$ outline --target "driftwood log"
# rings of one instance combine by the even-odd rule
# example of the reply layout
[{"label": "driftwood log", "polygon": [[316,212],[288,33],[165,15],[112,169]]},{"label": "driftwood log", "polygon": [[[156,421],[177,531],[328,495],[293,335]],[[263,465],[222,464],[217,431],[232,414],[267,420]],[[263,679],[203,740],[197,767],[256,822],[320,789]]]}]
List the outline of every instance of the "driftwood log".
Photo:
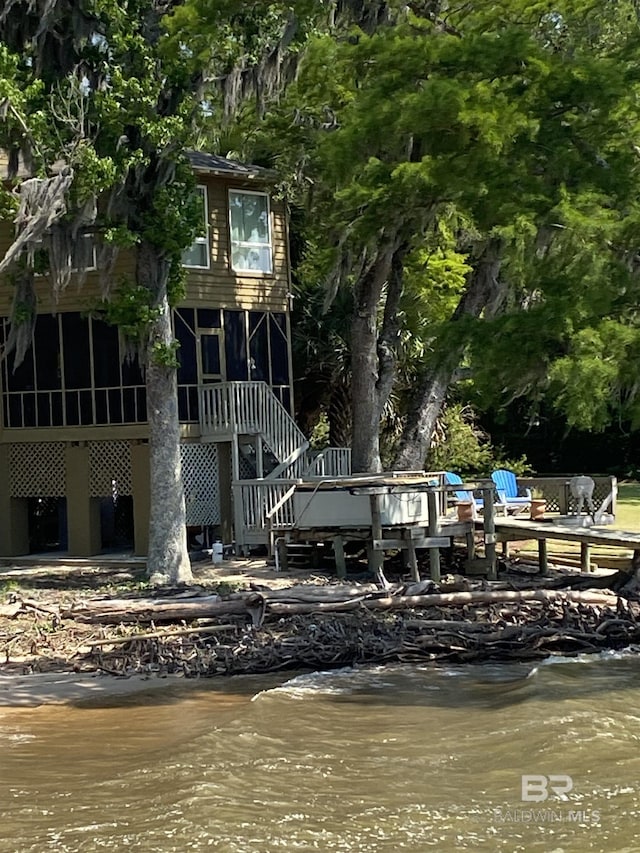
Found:
[{"label": "driftwood log", "polygon": [[63,618],[71,618],[77,621],[103,624],[187,620],[246,614],[258,609],[265,613],[289,616],[316,613],[335,613],[359,610],[396,610],[433,607],[458,607],[507,603],[554,602],[568,602],[615,608],[618,596],[607,592],[544,590],[494,590],[416,595],[389,595],[387,591],[357,593],[353,591],[334,591],[330,588],[317,588],[313,590],[255,591],[223,599],[217,596],[200,597],[191,599],[100,600],[77,605],[61,614]]},{"label": "driftwood log", "polygon": [[568,655],[617,648],[640,642],[640,603],[624,596],[637,597],[637,573],[618,572],[605,577],[575,574],[541,578],[511,574],[494,583],[451,576],[439,586],[429,581],[383,589],[375,584],[306,584],[275,590],[257,585],[248,591],[219,596],[200,588],[169,590],[155,597],[75,600],[61,597],[58,604],[24,596],[0,606],[0,650],[7,664],[26,659],[36,671],[41,666],[99,669],[116,675],[182,673],[187,676],[271,672],[286,668],[311,668],[391,661],[479,662],[484,661],[533,661],[552,654]]}]

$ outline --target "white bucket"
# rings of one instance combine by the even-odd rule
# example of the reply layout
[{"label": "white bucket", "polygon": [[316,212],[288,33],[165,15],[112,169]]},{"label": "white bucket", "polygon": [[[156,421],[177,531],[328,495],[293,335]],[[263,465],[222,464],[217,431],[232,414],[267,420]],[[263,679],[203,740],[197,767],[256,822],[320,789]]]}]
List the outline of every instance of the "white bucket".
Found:
[{"label": "white bucket", "polygon": [[212,562],[217,565],[223,561],[223,544],[220,542],[214,542],[212,545]]}]

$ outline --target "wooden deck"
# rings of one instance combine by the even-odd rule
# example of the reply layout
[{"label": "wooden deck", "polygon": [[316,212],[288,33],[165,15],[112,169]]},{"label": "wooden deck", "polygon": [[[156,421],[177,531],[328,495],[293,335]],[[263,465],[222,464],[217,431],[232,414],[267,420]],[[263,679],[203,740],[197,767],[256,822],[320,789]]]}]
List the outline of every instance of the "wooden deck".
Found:
[{"label": "wooden deck", "polygon": [[556,540],[581,543],[581,570],[590,572],[590,552],[591,546],[626,548],[634,551],[634,562],[640,559],[640,533],[618,530],[606,527],[579,527],[561,524],[553,521],[535,521],[513,518],[502,519],[497,517],[495,521],[496,537],[498,542],[522,541],[532,539],[538,540],[539,561],[541,573],[546,573],[548,566],[546,544],[548,540]]},{"label": "wooden deck", "polygon": [[[468,557],[466,564],[467,572],[484,574],[490,579],[497,579],[496,544],[513,541],[537,540],[541,574],[548,570],[547,547],[548,539],[581,543],[581,569],[590,571],[590,550],[595,545],[633,550],[633,566],[640,564],[640,533],[617,530],[604,526],[578,527],[579,518],[570,515],[551,517],[544,521],[533,521],[528,518],[498,515],[494,504],[495,486],[490,480],[481,480],[452,486],[443,483],[441,473],[414,476],[362,475],[299,484],[302,508],[295,512],[293,521],[286,529],[273,526],[279,565],[285,567],[287,560],[287,545],[297,543],[326,543],[332,545],[339,577],[345,577],[344,541],[360,540],[367,544],[371,572],[378,573],[382,568],[385,550],[402,549],[412,578],[419,581],[416,549],[425,549],[429,552],[430,575],[435,582],[440,580],[440,550],[451,546],[454,538],[466,538]],[[449,497],[454,490],[474,491],[483,497],[483,513],[474,521],[460,521],[453,515]],[[388,496],[416,501],[420,509],[415,518],[408,514],[398,517],[388,511]],[[321,512],[308,513],[309,500],[322,496]],[[567,485],[562,477],[552,481],[555,487]],[[477,540],[485,555],[476,557]],[[566,496],[558,504],[569,506]],[[612,488],[608,480],[604,487]],[[612,494],[615,498],[615,481]],[[353,509],[357,502],[358,513]]]}]

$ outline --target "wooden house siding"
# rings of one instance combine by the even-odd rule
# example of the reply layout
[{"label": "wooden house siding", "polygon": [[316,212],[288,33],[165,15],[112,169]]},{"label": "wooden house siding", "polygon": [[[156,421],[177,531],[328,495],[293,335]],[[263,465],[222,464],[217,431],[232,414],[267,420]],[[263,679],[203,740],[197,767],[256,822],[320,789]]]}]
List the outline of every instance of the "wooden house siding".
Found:
[{"label": "wooden house siding", "polygon": [[209,216],[210,269],[188,269],[185,304],[208,302],[221,307],[286,311],[290,287],[288,271],[288,253],[285,210],[282,201],[270,201],[273,271],[269,274],[259,272],[238,274],[232,270],[230,260],[229,205],[229,190],[244,189],[260,191],[262,187],[221,180],[212,181],[201,177],[198,182],[207,187],[207,196]]},{"label": "wooden house siding", "polygon": [[[186,268],[186,286],[185,305],[206,304],[223,308],[252,309],[287,312],[290,287],[288,268],[288,240],[284,202],[270,200],[270,209],[273,259],[273,273],[267,274],[258,272],[238,274],[231,269],[228,206],[229,189],[243,189],[262,191],[262,187],[198,175],[198,183],[207,187],[210,264],[209,269]],[[36,283],[39,314],[54,311],[86,311],[101,298],[100,277],[97,272],[88,272],[81,289],[77,288],[74,275],[56,303],[52,298],[48,277],[44,276]],[[133,278],[135,271],[135,256],[133,252],[124,251],[119,254],[112,276],[116,281],[121,278]],[[6,277],[0,284],[0,316],[8,316],[11,308],[12,292]],[[13,231],[12,224],[0,222],[0,258],[4,255],[11,242]]]},{"label": "wooden house siding", "polygon": [[[90,311],[101,298],[101,275],[89,270],[84,277],[72,276],[68,287],[54,301],[48,276],[36,277],[37,318],[33,345],[16,371],[10,358],[0,364],[0,470],[7,485],[2,502],[4,523],[0,530],[0,555],[13,555],[41,549],[41,517],[54,524],[60,548],[85,557],[113,544],[117,519],[128,524],[136,554],[146,553],[149,512],[149,458],[145,379],[137,359],[126,359],[122,335]],[[187,498],[205,499],[207,515],[189,524],[219,524],[231,531],[230,480],[241,476],[239,442],[228,430],[212,437],[203,425],[199,394],[224,382],[264,389],[280,424],[282,406],[291,413],[292,403],[289,254],[285,203],[271,198],[268,172],[199,153],[191,158],[198,185],[206,189],[208,265],[185,267],[186,293],[173,315],[175,336],[179,343],[178,401]],[[0,347],[6,339],[13,298],[10,276],[0,277]],[[249,205],[232,195],[234,242],[231,238],[229,191],[268,194],[271,260],[267,256],[266,206],[262,198]],[[112,273],[114,287],[121,278],[135,279],[136,250],[121,251]],[[13,223],[0,221],[0,259],[13,239]],[[195,263],[205,263],[202,238],[185,255]],[[237,266],[272,270],[237,273],[231,268],[232,252]],[[256,458],[263,458],[264,443],[254,438]],[[46,547],[53,540],[46,527]]]}]

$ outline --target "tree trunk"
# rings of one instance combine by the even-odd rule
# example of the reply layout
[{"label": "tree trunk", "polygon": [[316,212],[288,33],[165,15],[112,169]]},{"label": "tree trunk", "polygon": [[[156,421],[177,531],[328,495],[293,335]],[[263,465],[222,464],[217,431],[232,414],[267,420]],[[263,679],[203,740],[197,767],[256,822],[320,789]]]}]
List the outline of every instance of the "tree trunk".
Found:
[{"label": "tree trunk", "polygon": [[[353,420],[352,472],[380,472],[381,468],[379,432],[381,416],[390,392],[395,372],[395,340],[393,332],[397,306],[402,290],[401,259],[405,249],[400,249],[397,233],[383,241],[375,256],[360,275],[354,289],[354,309],[351,330],[352,413]],[[388,285],[382,330],[379,335],[378,320],[385,285]]]},{"label": "tree trunk", "polygon": [[422,374],[408,415],[394,463],[395,470],[422,470],[430,445],[432,436],[449,388],[465,351],[467,341],[459,327],[461,319],[471,317],[478,318],[486,309],[497,310],[503,296],[503,290],[499,281],[501,257],[501,241],[490,239],[476,261],[466,289],[450,320],[448,332],[444,336],[444,342],[432,365]]},{"label": "tree trunk", "polygon": [[347,382],[337,378],[331,388],[327,411],[329,426],[329,445],[336,447],[349,447],[352,443],[353,430],[352,403],[350,389]]},{"label": "tree trunk", "polygon": [[193,581],[186,539],[186,516],[183,486],[181,478],[180,433],[177,398],[177,372],[171,356],[175,358],[170,310],[167,297],[168,263],[151,244],[144,242],[138,248],[137,281],[148,289],[157,315],[153,321],[147,343],[146,365],[147,412],[149,428],[150,477],[150,517],[147,573],[157,583],[189,583]]}]

